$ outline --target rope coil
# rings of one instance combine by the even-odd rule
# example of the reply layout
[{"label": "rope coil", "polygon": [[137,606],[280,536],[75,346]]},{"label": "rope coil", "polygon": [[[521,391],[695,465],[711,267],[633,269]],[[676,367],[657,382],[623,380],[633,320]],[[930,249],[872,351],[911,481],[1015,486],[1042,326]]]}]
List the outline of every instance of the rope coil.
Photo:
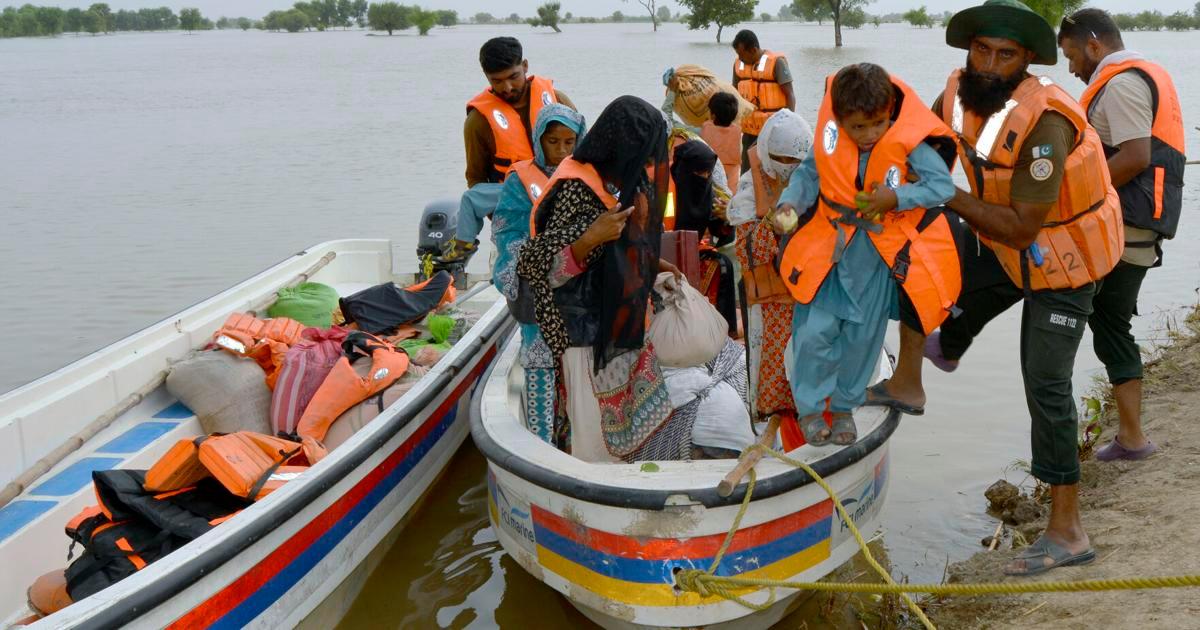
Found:
[{"label": "rope coil", "polygon": [[[860,583],[807,582],[714,575],[749,506],[756,481],[755,470],[751,469],[747,490],[733,524],[708,570],[690,569],[676,573],[676,586],[684,592],[694,592],[703,597],[717,596],[756,611],[766,610],[776,603],[776,588],[827,592],[887,594],[899,595],[917,618],[930,630],[936,628],[908,593],[920,593],[939,596],[1101,591],[1193,587],[1200,586],[1200,575],[1169,576],[1068,581],[958,584],[897,584],[886,570],[875,560],[864,539],[832,487],[807,464],[761,444],[755,444],[747,449],[747,453],[758,450],[807,473],[827,494],[850,531],[871,568],[884,580],[884,584]],[[769,589],[769,599],[759,605],[741,597],[749,590],[764,589]]]}]

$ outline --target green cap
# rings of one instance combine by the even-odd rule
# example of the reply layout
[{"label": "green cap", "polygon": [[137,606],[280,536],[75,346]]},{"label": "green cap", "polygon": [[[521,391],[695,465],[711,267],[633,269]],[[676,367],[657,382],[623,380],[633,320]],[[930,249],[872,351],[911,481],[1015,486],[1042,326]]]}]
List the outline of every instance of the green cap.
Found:
[{"label": "green cap", "polygon": [[972,39],[976,37],[997,37],[1012,40],[1035,53],[1033,64],[1055,65],[1057,61],[1057,41],[1054,29],[1043,17],[1018,0],[987,0],[982,5],[966,9],[955,14],[947,24],[946,43],[953,47],[969,50]]}]

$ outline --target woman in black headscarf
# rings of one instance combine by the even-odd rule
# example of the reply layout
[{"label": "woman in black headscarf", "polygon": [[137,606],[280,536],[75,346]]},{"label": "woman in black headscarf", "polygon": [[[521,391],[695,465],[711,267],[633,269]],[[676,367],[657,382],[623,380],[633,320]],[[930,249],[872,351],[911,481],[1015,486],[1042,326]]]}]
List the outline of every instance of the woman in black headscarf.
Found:
[{"label": "woman in black headscarf", "polygon": [[623,95],[604,109],[571,158],[564,160],[535,211],[535,236],[520,250],[517,272],[533,296],[536,319],[559,367],[557,375],[570,424],[572,454],[589,461],[643,460],[672,412],[667,391],[652,348],[645,344],[646,310],[655,277],[660,270],[678,271],[658,258],[667,186],[666,144],[668,127],[660,112],[641,98]]},{"label": "woman in black headscarf", "polygon": [[730,260],[715,249],[731,241],[734,233],[731,227],[715,214],[715,196],[711,173],[718,164],[718,155],[702,140],[691,140],[680,145],[675,149],[670,169],[675,188],[675,230],[692,230],[698,233],[702,244],[708,244],[711,236],[712,246],[704,245],[700,251],[702,278],[698,288],[726,319],[730,336],[737,334],[737,312],[734,270]]}]

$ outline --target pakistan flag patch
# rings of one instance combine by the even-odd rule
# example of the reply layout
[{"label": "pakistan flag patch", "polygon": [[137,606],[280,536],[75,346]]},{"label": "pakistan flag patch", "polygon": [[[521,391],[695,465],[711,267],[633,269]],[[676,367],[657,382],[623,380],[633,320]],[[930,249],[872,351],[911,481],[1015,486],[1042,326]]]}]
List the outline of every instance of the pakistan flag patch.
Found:
[{"label": "pakistan flag patch", "polygon": [[1038,145],[1032,148],[1032,156],[1034,159],[1051,157],[1053,153],[1052,145],[1048,144]]}]

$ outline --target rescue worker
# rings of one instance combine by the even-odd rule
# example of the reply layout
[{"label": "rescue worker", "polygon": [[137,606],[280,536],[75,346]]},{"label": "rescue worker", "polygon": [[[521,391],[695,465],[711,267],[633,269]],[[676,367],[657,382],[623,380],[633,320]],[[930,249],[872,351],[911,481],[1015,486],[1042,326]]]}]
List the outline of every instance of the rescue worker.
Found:
[{"label": "rescue worker", "polygon": [[[921,101],[914,91],[877,65],[865,63],[848,66],[827,80],[824,100],[818,115],[818,145],[792,175],[772,218],[777,233],[790,234],[778,266],[781,278],[796,302],[792,324],[791,386],[801,433],[806,443],[848,445],[858,439],[852,411],[864,402],[866,386],[879,356],[886,325],[900,290],[912,300],[924,331],[936,328],[951,311],[960,288],[959,259],[948,219],[938,208],[956,191],[948,168],[954,159],[954,135]],[[808,209],[816,203],[816,210],[803,213],[806,221],[801,226],[796,208]],[[831,412],[832,427],[825,425],[825,408]]]},{"label": "rescue worker", "polygon": [[795,112],[796,102],[792,83],[793,79],[785,56],[760,48],[759,41],[755,33],[749,30],[741,30],[736,34],[732,45],[737,57],[733,66],[733,83],[740,95],[757,108],[741,120],[742,136],[740,173],[745,173],[749,167],[747,154],[749,146],[754,144],[765,122],[774,112],[785,108]]},{"label": "rescue worker", "polygon": [[1097,460],[1143,459],[1157,450],[1141,429],[1142,369],[1141,352],[1130,329],[1141,284],[1149,268],[1161,265],[1161,240],[1174,237],[1181,210],[1184,164],[1184,128],[1178,96],[1170,76],[1163,68],[1133,51],[1125,50],[1120,31],[1110,15],[1099,9],[1083,9],[1063,19],[1057,40],[1073,74],[1088,85],[1080,101],[1104,146],[1109,173],[1120,197],[1125,227],[1126,249],[1120,261],[1106,277],[1093,302],[1093,314],[1088,323],[1093,333],[1094,350],[1105,366],[1120,419],[1117,437],[1096,452]]},{"label": "rescue worker", "polygon": [[467,257],[477,246],[477,237],[482,228],[484,218],[494,211],[500,192],[500,186],[514,162],[533,159],[532,129],[541,108],[550,103],[561,103],[573,109],[574,105],[563,93],[555,88],[551,79],[528,74],[528,64],[519,41],[511,37],[496,37],[485,42],[479,51],[479,62],[490,86],[466,103],[466,117],[463,130],[466,161],[465,177],[468,189],[461,202],[455,239],[450,242],[443,258],[447,260],[457,260]]},{"label": "rescue worker", "polygon": [[935,108],[960,136],[959,155],[972,191],[958,190],[949,205],[969,224],[982,247],[969,244],[965,258],[966,285],[959,301],[963,314],[944,323],[940,335],[929,338],[929,352],[943,362],[957,361],[988,321],[1024,299],[1020,344],[1021,369],[1032,426],[1032,475],[1051,487],[1051,509],[1046,532],[1004,569],[1008,575],[1035,575],[1055,567],[1091,563],[1096,556],[1080,519],[1078,500],[1077,412],[1071,382],[1075,356],[1101,283],[1122,256],[1124,241],[1119,200],[1110,180],[1100,139],[1088,124],[1083,108],[1051,80],[1028,73],[1029,64],[1055,65],[1057,49],[1053,27],[1018,0],[990,0],[956,14],[947,25],[946,43],[969,51],[965,68],[953,71]]}]

